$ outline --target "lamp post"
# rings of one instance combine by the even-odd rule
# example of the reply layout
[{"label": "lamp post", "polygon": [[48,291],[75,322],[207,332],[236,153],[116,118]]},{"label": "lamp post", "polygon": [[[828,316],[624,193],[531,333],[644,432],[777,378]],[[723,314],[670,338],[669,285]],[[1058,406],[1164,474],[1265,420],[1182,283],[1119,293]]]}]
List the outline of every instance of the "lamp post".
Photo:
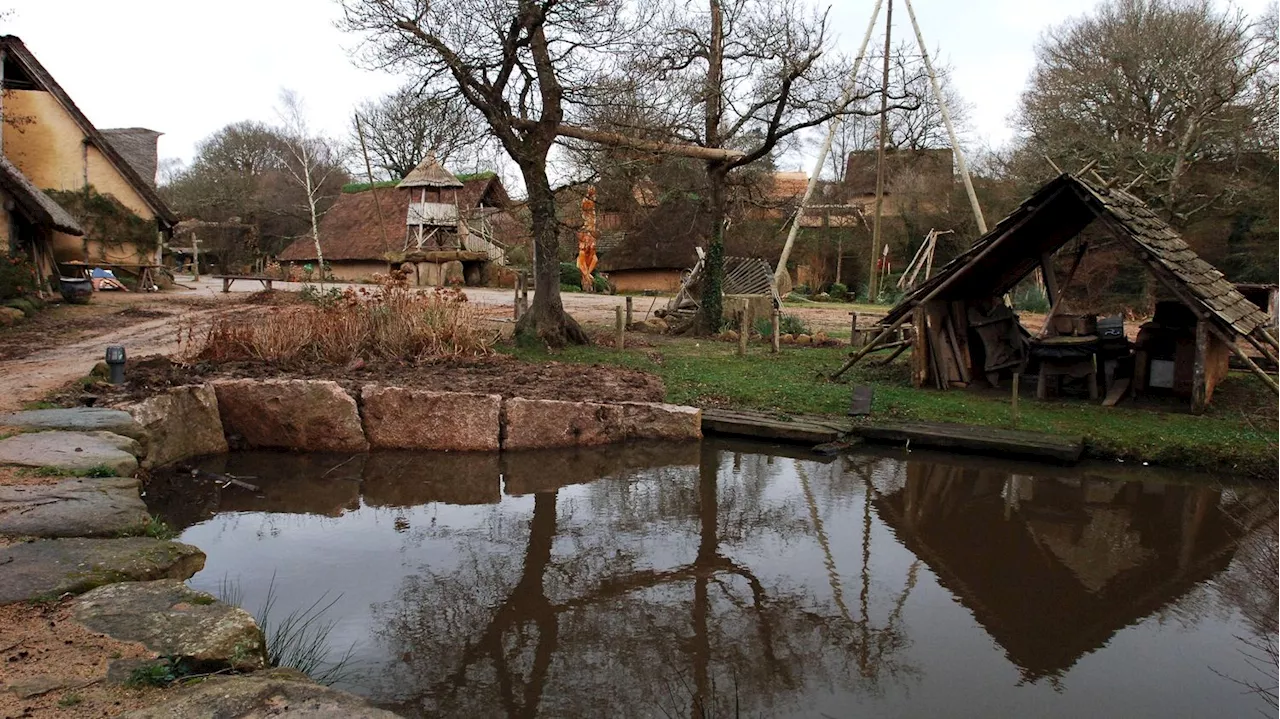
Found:
[{"label": "lamp post", "polygon": [[124,368],[126,360],[126,352],[124,346],[120,345],[109,345],[106,349],[105,356],[105,360],[109,368],[109,380],[111,384],[116,385],[124,384]]}]

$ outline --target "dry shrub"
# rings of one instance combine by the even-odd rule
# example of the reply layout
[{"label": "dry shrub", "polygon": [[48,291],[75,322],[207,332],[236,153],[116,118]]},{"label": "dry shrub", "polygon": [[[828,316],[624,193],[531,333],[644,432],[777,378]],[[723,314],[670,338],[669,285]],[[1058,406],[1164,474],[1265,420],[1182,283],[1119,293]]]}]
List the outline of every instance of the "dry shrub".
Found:
[{"label": "dry shrub", "polygon": [[319,303],[272,308],[250,315],[216,317],[202,340],[188,343],[185,353],[187,360],[217,363],[246,360],[288,364],[304,363],[347,364],[359,358],[417,361],[444,358],[474,357],[489,354],[498,334],[484,327],[484,314],[468,303],[465,294],[455,289],[411,290],[402,274],[394,273],[381,279],[377,289],[348,289],[339,296],[322,299]]}]

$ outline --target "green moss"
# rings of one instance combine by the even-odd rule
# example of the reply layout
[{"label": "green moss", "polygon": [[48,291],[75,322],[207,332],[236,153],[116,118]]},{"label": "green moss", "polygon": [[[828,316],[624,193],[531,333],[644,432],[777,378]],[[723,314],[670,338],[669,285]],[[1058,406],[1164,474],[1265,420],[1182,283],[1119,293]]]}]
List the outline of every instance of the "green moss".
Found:
[{"label": "green moss", "polygon": [[388,180],[370,183],[366,182],[356,182],[344,184],[340,191],[346,194],[358,194],[373,189],[394,188],[399,184],[400,180]]}]

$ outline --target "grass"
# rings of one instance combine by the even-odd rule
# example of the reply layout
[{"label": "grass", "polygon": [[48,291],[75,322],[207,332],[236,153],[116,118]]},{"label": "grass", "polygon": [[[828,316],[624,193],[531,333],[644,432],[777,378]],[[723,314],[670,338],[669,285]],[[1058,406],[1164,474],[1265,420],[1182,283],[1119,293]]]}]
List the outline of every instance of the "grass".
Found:
[{"label": "grass", "polygon": [[99,464],[84,470],[72,470],[64,468],[49,466],[22,469],[19,473],[25,476],[44,477],[69,477],[106,478],[117,476],[116,469],[104,464]]},{"label": "grass", "polygon": [[873,417],[879,420],[945,421],[977,426],[1006,427],[1085,437],[1087,454],[1097,458],[1119,458],[1201,470],[1226,471],[1260,477],[1274,477],[1276,469],[1275,401],[1254,377],[1234,371],[1220,386],[1210,411],[1201,416],[1129,406],[1108,408],[1078,400],[1040,402],[1028,397],[1029,386],[1024,385],[1018,423],[1013,423],[1008,392],[918,390],[910,386],[908,364],[901,360],[885,368],[860,363],[835,384],[824,378],[844,361],[848,348],[788,348],[774,356],[764,345],[752,344],[746,357],[736,357],[733,344],[704,340],[679,340],[656,347],[638,347],[621,351],[600,347],[571,347],[553,355],[544,348],[501,346],[500,351],[531,361],[600,363],[630,367],[662,376],[667,388],[667,401],[686,405],[736,407],[795,413],[843,415],[848,408],[852,383],[874,386]]},{"label": "grass", "polygon": [[82,703],[83,697],[77,693],[73,692],[69,692],[61,696],[58,701],[58,706],[65,708],[72,707]]}]

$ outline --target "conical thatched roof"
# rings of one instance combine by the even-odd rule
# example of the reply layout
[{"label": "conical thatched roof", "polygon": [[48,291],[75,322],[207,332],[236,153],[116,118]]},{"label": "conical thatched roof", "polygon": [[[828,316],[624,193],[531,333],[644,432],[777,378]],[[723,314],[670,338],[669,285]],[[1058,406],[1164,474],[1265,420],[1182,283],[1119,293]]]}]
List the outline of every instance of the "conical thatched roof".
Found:
[{"label": "conical thatched roof", "polygon": [[463,188],[463,184],[459,179],[449,172],[438,162],[433,154],[430,154],[399,183],[398,188],[423,187],[454,188]]}]

